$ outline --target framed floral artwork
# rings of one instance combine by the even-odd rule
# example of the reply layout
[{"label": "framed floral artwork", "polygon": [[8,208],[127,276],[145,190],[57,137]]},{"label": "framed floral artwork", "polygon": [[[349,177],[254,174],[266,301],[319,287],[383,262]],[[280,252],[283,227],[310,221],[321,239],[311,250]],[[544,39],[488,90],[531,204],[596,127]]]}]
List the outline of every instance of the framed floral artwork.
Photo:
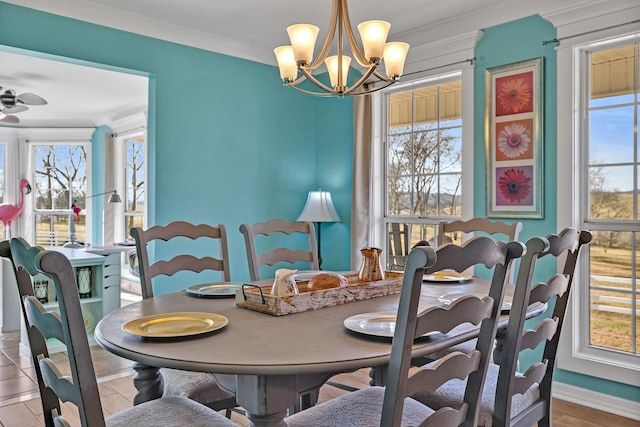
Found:
[{"label": "framed floral artwork", "polygon": [[487,169],[487,217],[543,218],[543,151],[542,128],[543,101],[542,96],[542,57],[512,64],[487,69],[485,75],[486,97],[485,120],[485,129]]}]

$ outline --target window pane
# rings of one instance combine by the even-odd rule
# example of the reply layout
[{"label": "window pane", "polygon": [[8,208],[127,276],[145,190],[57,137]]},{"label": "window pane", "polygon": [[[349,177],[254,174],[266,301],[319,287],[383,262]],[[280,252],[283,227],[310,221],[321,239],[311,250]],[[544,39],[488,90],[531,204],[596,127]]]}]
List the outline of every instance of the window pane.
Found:
[{"label": "window pane", "polygon": [[387,265],[389,269],[396,270],[402,270],[406,261],[406,257],[410,249],[420,242],[433,243],[436,229],[435,225],[427,224],[416,224],[391,222],[387,224],[388,241],[387,254]]},{"label": "window pane", "polygon": [[461,181],[461,174],[456,174],[454,175],[445,175],[441,176],[440,181],[439,202],[441,215],[452,216],[461,216],[461,199],[460,195]]},{"label": "window pane", "polygon": [[606,105],[613,105],[633,101],[634,75],[634,53],[635,45],[626,45],[591,53],[591,59],[589,90],[589,108]]},{"label": "window pane", "polygon": [[143,216],[137,215],[136,216],[132,215],[126,215],[125,218],[126,240],[133,240],[133,239],[130,232],[132,228],[138,227],[143,228]]},{"label": "window pane", "polygon": [[[70,229],[71,215],[56,215],[35,213],[36,245],[45,246],[61,246],[66,242],[70,240]],[[81,221],[74,223],[75,229],[76,240],[82,241],[86,241],[86,224],[82,216]]]},{"label": "window pane", "polygon": [[637,294],[634,290],[637,276],[632,277],[631,260],[632,249],[631,240],[635,233],[606,231],[596,231],[590,249],[591,261],[590,265],[591,277],[590,287],[591,325],[590,341],[591,345],[637,353],[637,346],[633,342],[633,333],[632,322],[638,323],[637,311],[632,303],[633,299],[637,299]]},{"label": "window pane", "polygon": [[412,215],[411,204],[411,184],[409,178],[395,177],[390,177],[387,182],[388,184],[388,213],[391,215]]},{"label": "window pane", "polygon": [[145,188],[144,184],[145,170],[145,145],[143,135],[126,140],[127,152],[126,189],[126,201],[125,212],[144,212],[145,206]]},{"label": "window pane", "polygon": [[610,167],[589,168],[589,174],[590,188],[589,193],[590,219],[602,219],[621,220],[634,219],[633,204],[633,171],[634,167],[630,166],[612,166]]},{"label": "window pane", "polygon": [[595,110],[590,113],[589,143],[589,155],[591,164],[599,164],[622,163],[632,161],[634,154],[634,109],[632,105],[625,107],[611,108],[600,110]]}]

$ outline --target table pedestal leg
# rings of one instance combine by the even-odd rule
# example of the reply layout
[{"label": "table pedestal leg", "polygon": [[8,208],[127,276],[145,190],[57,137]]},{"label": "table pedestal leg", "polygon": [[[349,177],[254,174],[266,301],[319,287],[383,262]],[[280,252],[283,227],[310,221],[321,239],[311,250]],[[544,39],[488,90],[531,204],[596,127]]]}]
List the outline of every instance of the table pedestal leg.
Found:
[{"label": "table pedestal leg", "polygon": [[277,376],[273,375],[266,376],[244,375],[237,375],[237,381],[236,398],[239,405],[245,409],[250,427],[286,427],[284,420],[288,409],[296,404],[298,399],[296,375]]},{"label": "table pedestal leg", "polygon": [[159,368],[147,366],[136,362],[133,366],[135,373],[133,381],[134,385],[138,392],[134,398],[134,406],[144,402],[159,398],[162,396],[164,387],[163,378],[160,372]]}]

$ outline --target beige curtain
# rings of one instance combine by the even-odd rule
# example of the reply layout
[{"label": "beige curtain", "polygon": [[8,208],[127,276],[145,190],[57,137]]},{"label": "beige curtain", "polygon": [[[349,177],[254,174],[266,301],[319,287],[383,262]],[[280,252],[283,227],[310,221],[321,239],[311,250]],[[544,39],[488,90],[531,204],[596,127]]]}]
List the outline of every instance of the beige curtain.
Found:
[{"label": "beige curtain", "polygon": [[[105,134],[105,187],[103,191],[107,192],[117,188],[116,175],[116,155],[115,138],[114,134]],[[109,245],[117,241],[114,230],[115,226],[116,207],[115,204],[106,202],[104,210],[104,230],[103,232],[104,238],[103,245]]]},{"label": "beige curtain", "polygon": [[373,135],[372,128],[372,102],[371,95],[354,97],[354,157],[352,186],[351,251],[351,270],[356,270],[360,267],[361,259],[361,249],[369,245],[371,233],[370,212],[371,200],[370,196],[372,144]]}]

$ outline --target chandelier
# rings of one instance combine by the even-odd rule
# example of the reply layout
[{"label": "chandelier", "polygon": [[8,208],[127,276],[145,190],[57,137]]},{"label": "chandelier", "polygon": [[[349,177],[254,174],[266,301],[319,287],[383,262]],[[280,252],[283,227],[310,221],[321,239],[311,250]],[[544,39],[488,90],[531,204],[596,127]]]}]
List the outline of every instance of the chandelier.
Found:
[{"label": "chandelier", "polygon": [[[332,10],[328,31],[320,52],[314,60],[313,53],[319,28],[309,24],[297,24],[289,26],[287,30],[292,46],[281,46],[274,49],[280,72],[284,85],[310,95],[323,96],[342,96],[367,94],[384,88],[396,82],[402,74],[409,45],[403,42],[385,42],[390,28],[390,22],[376,20],[363,22],[358,27],[363,46],[362,50],[358,47],[351,25],[346,0],[332,0]],[[364,70],[363,75],[350,86],[347,86],[347,78],[352,58],[344,54],[344,38],[345,34],[353,57]],[[330,87],[318,80],[313,74],[324,61],[329,75]],[[297,86],[307,79],[322,92],[303,89]],[[328,56],[337,30],[337,55]],[[377,68],[384,62],[385,74],[380,73]],[[373,75],[377,78],[370,80]]]}]

